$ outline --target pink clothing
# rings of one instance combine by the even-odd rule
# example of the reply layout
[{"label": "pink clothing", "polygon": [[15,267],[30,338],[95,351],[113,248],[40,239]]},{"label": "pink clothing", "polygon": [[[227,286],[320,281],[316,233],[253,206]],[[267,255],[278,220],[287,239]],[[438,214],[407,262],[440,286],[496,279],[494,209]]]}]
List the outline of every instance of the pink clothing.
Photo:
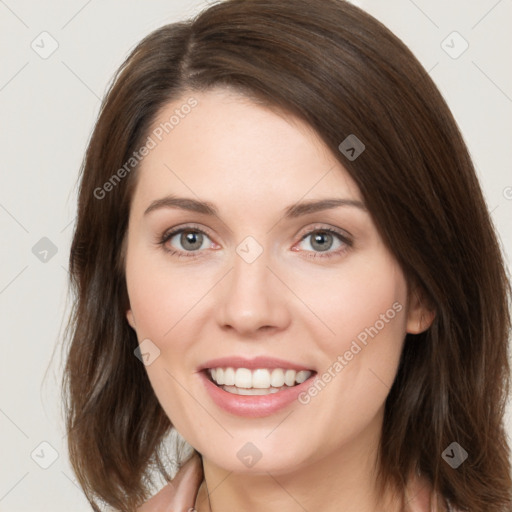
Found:
[{"label": "pink clothing", "polygon": [[[138,512],[194,512],[196,508],[197,498],[199,488],[203,480],[203,473],[201,461],[198,455],[195,452],[192,457],[188,460],[178,472],[173,480],[154,496],[138,509]],[[411,485],[409,493],[411,500],[409,504],[413,512],[431,512],[430,503],[430,486],[425,479],[418,478]],[[447,511],[457,512],[451,505],[447,502]],[[433,504],[432,512],[438,512],[438,508]],[[205,509],[205,504],[201,504],[201,508]]]},{"label": "pink clothing", "polygon": [[138,512],[193,512],[195,508],[197,495],[200,486],[203,479],[203,473],[201,461],[198,455],[195,452],[190,459],[182,466],[172,481],[166,485],[154,496],[138,509]]}]

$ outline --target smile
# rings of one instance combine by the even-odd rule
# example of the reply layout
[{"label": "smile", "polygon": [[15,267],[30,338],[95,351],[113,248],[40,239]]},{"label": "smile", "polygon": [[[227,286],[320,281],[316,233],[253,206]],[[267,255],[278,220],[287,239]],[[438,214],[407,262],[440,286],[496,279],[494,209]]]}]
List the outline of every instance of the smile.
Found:
[{"label": "smile", "polygon": [[208,373],[214,383],[226,392],[241,395],[264,395],[276,393],[290,387],[293,387],[304,382],[311,376],[313,372],[308,370],[300,370],[276,368],[271,369],[261,368],[253,370],[246,368],[218,367],[208,369]]}]

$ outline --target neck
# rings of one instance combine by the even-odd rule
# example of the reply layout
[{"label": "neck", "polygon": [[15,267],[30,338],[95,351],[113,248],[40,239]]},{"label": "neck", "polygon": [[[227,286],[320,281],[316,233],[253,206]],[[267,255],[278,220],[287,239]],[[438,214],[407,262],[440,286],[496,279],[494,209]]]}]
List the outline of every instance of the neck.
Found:
[{"label": "neck", "polygon": [[215,465],[211,460],[203,457],[204,480],[197,497],[196,506],[197,512],[233,512],[241,510],[248,512],[295,512],[299,510],[321,510],[325,512],[337,511],[352,512],[399,511],[400,507],[397,499],[390,495],[384,496],[378,495],[376,481],[376,465],[382,421],[382,414],[378,419],[355,439],[349,440],[341,447],[330,450],[324,457],[308,461],[298,462],[292,471],[284,472],[236,473],[224,470]]}]

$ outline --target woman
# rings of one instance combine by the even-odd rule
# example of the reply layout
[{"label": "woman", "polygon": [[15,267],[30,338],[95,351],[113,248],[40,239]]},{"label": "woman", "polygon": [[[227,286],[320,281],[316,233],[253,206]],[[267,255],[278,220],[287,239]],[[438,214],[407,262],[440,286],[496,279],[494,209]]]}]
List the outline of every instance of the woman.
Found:
[{"label": "woman", "polygon": [[[65,379],[68,440],[71,464],[94,510],[103,502],[117,510],[263,510],[508,511],[512,505],[510,459],[502,417],[509,386],[508,347],[510,290],[499,247],[468,152],[453,117],[431,79],[404,44],[368,14],[341,0],[231,0],[212,6],[191,21],[164,26],[144,39],[122,65],[105,99],[83,163],[76,228],[70,255],[70,272],[77,299],[69,326],[71,337]],[[171,479],[167,457],[182,469],[153,497],[155,470],[166,482]],[[185,440],[188,453],[167,453],[170,433]]]}]

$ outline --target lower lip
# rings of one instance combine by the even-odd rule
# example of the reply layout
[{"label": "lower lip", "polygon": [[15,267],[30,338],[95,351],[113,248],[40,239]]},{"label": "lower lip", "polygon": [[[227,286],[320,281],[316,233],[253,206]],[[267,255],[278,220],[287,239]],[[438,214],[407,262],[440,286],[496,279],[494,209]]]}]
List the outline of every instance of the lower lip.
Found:
[{"label": "lower lip", "polygon": [[266,395],[239,395],[227,392],[215,384],[209,379],[204,371],[200,371],[200,376],[207,390],[215,404],[226,411],[237,416],[250,417],[262,417],[270,415],[286,407],[296,400],[299,394],[303,392],[312,384],[316,374],[314,374],[302,383],[279,392]]}]

